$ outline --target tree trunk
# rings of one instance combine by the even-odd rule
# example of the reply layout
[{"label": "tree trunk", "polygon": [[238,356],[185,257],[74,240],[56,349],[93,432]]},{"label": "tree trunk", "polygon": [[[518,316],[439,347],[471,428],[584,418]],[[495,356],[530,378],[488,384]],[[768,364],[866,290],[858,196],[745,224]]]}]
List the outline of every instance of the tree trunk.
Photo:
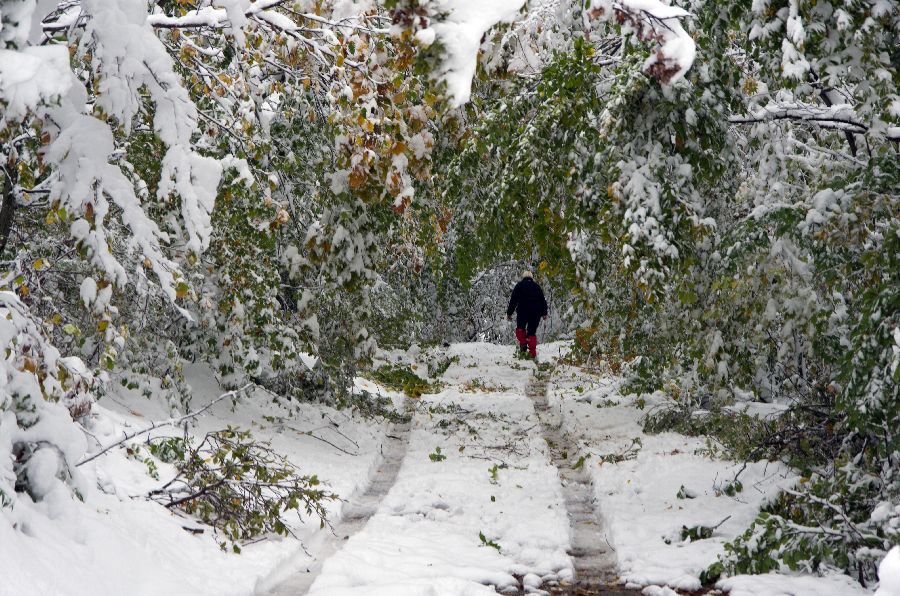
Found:
[{"label": "tree trunk", "polygon": [[14,214],[16,206],[16,200],[14,192],[14,183],[10,171],[3,168],[2,204],[0,207],[0,257],[1,259],[5,249],[11,232]]}]

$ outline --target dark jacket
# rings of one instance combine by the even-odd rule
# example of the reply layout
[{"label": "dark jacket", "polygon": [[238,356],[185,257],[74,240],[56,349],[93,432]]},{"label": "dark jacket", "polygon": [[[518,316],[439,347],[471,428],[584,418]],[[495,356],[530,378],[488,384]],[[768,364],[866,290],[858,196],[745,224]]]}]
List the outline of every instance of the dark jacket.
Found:
[{"label": "dark jacket", "polygon": [[531,278],[526,277],[517,283],[513,290],[507,311],[507,315],[510,316],[515,312],[525,318],[537,318],[548,314],[548,306],[540,285]]}]

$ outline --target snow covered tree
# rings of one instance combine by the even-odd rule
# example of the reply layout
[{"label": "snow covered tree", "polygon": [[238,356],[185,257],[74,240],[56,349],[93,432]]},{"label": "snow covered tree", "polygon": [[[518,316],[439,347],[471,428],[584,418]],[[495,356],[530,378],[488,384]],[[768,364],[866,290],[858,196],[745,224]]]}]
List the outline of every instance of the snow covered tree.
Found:
[{"label": "snow covered tree", "polygon": [[[24,491],[39,499],[59,478],[78,486],[72,466],[85,448],[76,424],[111,381],[142,389],[183,410],[191,395],[182,373],[186,360],[208,361],[232,387],[249,379],[287,397],[333,397],[345,389],[376,343],[500,337],[505,289],[524,266],[533,266],[548,288],[567,296],[556,303],[582,346],[628,372],[633,391],[667,388],[681,413],[714,409],[744,397],[784,403],[808,440],[782,444],[780,454],[808,479],[768,508],[711,572],[840,566],[864,583],[874,579],[874,562],[898,539],[898,391],[900,342],[897,279],[900,98],[897,93],[900,10],[883,0],[714,2],[506,0],[480,5],[471,2],[254,0],[8,2],[0,8],[0,330],[5,351],[0,377],[0,501],[9,505]],[[328,373],[309,373],[303,353],[318,354]]]},{"label": "snow covered tree", "polygon": [[[190,393],[181,376],[183,358],[202,358],[217,364],[224,380],[248,375],[261,380],[298,368],[297,350],[315,351],[317,326],[308,296],[285,309],[283,281],[290,276],[290,262],[282,256],[327,245],[315,235],[346,209],[312,192],[296,198],[282,195],[275,146],[286,141],[271,124],[309,119],[325,132],[326,145],[315,149],[322,157],[337,149],[338,157],[303,161],[292,168],[314,171],[299,178],[318,182],[329,176],[357,189],[370,176],[371,198],[386,197],[400,211],[409,197],[408,165],[427,158],[428,138],[422,127],[427,109],[404,101],[403,88],[416,80],[401,76],[410,50],[395,51],[381,11],[274,1],[211,3],[80,2],[36,3],[23,0],[3,4],[0,72],[4,177],[2,210],[3,290],[17,294],[17,318],[34,323],[27,332],[82,356],[101,382],[113,371],[125,384],[152,387],[147,375],[160,376],[173,407],[182,408]],[[343,252],[326,247],[326,279],[337,289],[346,283]],[[291,219],[290,210],[311,213],[293,239],[282,232]],[[57,357],[39,360],[47,347],[26,363],[30,371],[49,369],[56,375]],[[363,230],[369,215],[351,212],[346,228]],[[365,263],[350,258],[352,270],[367,276]],[[17,411],[19,401],[4,399],[4,410]],[[82,416],[89,407],[89,391],[77,410]],[[353,177],[345,166],[359,167]]]},{"label": "snow covered tree", "polygon": [[[122,329],[111,323],[117,312],[111,302],[113,289],[124,289],[132,272],[151,271],[158,291],[170,301],[176,301],[180,276],[178,263],[163,247],[169,239],[140,202],[147,190],[121,160],[116,137],[128,132],[145,102],[154,108],[153,128],[165,147],[161,177],[163,185],[176,183],[179,176],[197,181],[181,200],[187,241],[199,251],[205,244],[204,202],[217,186],[222,166],[196,153],[191,140],[196,131],[196,115],[168,55],[146,23],[146,10],[141,2],[126,4],[84,3],[84,27],[76,46],[76,68],[72,70],[67,45],[53,42],[41,45],[43,14],[35,12],[35,2],[6,2],[2,15],[3,58],[0,62],[0,99],[3,103],[3,160],[4,164],[3,247],[15,249],[15,258],[4,263],[4,290],[18,293],[19,302],[7,301],[6,316],[23,337],[16,341],[12,333],[6,354],[7,378],[24,370],[52,380],[59,377],[59,357],[38,317],[47,316],[50,330],[75,337],[81,334],[71,322],[64,324],[53,299],[81,301],[96,326],[95,338],[106,345],[81,341],[82,352],[92,354],[108,369],[122,345]],[[42,209],[46,214],[44,229],[51,230],[57,222],[64,224],[64,250],[53,249],[53,235],[23,236],[19,244],[8,245],[17,211]],[[28,399],[4,399],[4,411],[13,412],[21,428],[38,427],[41,413],[53,411],[36,405],[40,396],[33,388],[24,392]],[[48,437],[42,440],[64,453],[68,465],[77,455],[61,430],[58,439]],[[35,456],[14,446],[18,468],[26,470]],[[24,490],[33,490],[37,482],[27,476],[20,478]],[[73,369],[90,376],[77,359],[69,361]],[[89,101],[89,89],[102,88],[104,94]],[[33,355],[20,362],[16,358],[17,349]],[[51,274],[56,256],[62,263],[59,273]],[[74,411],[83,416],[89,409],[88,402]],[[55,475],[71,475],[64,467]],[[89,393],[80,400],[90,402]]]},{"label": "snow covered tree", "polygon": [[[669,379],[687,410],[717,408],[743,395],[790,404],[809,441],[783,446],[785,459],[802,464],[812,479],[771,511],[735,550],[729,569],[761,571],[783,565],[816,569],[838,565],[865,583],[874,578],[876,560],[897,540],[889,504],[897,499],[897,439],[886,420],[896,420],[896,321],[896,289],[887,256],[897,233],[897,134],[896,7],[877,2],[841,7],[827,3],[687,3],[693,17],[682,20],[696,44],[696,53],[677,45],[687,41],[673,26],[662,40],[653,27],[681,14],[676,8],[628,12],[628,2],[587,8],[575,41],[560,43],[521,75],[486,78],[468,111],[477,126],[455,136],[461,148],[447,166],[449,185],[444,195],[457,212],[451,227],[459,229],[472,263],[484,243],[503,257],[522,248],[516,220],[525,220],[542,257],[560,265],[558,274],[578,289],[579,306],[588,316],[581,333],[615,365],[629,360],[634,390],[661,388]],[[499,64],[522,65],[514,50],[497,59],[487,51],[486,68],[505,71]],[[546,30],[574,24],[554,19],[566,9],[548,12]],[[523,35],[522,49],[540,47],[532,36]],[[807,531],[814,519],[827,530]]]}]

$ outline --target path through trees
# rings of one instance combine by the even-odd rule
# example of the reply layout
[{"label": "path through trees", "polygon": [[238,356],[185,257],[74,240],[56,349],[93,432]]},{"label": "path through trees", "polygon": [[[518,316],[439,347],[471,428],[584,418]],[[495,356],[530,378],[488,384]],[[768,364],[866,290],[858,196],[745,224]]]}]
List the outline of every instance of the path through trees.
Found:
[{"label": "path through trees", "polygon": [[283,584],[273,594],[297,594],[300,587],[311,586],[310,594],[340,594],[363,588],[373,591],[430,586],[452,592],[469,583],[485,585],[487,592],[522,593],[543,590],[553,593],[604,593],[615,580],[615,559],[604,539],[587,475],[572,468],[576,460],[562,458],[566,439],[546,406],[546,374],[538,372],[534,363],[515,359],[511,347],[486,344],[464,344],[454,347],[456,360],[440,378],[445,384],[440,392],[425,395],[414,405],[408,448],[400,463],[401,448],[387,453],[370,486],[359,500],[350,499],[336,528],[337,552],[331,542],[313,555],[322,563]]}]

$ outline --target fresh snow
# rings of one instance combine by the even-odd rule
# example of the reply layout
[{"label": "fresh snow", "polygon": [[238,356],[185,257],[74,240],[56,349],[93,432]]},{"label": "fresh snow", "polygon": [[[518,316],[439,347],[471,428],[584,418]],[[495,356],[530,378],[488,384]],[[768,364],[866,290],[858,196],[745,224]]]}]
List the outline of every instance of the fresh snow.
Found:
[{"label": "fresh snow", "polygon": [[428,45],[436,39],[444,44],[445,56],[437,69],[438,78],[446,82],[448,95],[453,106],[459,106],[468,102],[471,94],[471,84],[476,71],[478,55],[483,35],[497,23],[510,20],[516,16],[523,5],[525,0],[492,0],[488,3],[481,0],[440,0],[434,9],[437,14],[446,15],[432,24],[431,28],[420,31],[417,35],[418,42]]},{"label": "fresh snow", "polygon": [[[85,502],[74,499],[67,487],[53,482],[43,501],[36,503],[23,493],[12,509],[0,508],[0,596],[20,596],[32,594],[118,595],[243,595],[255,593],[257,583],[280,565],[305,555],[294,538],[270,538],[244,547],[240,556],[221,551],[210,527],[198,536],[183,529],[205,527],[192,520],[178,516],[141,496],[172,478],[172,467],[157,461],[160,481],[149,477],[145,463],[126,457],[124,449],[116,449],[78,468],[80,479],[77,485]],[[274,449],[294,462],[306,474],[317,474],[329,489],[346,498],[366,482],[376,462],[386,425],[325,406],[310,404],[274,403],[270,395],[259,391],[232,404],[228,399],[217,404],[190,432],[196,437],[232,424],[252,431],[255,438],[270,440]],[[105,445],[118,441],[125,432],[146,428],[152,421],[169,419],[169,412],[160,399],[148,399],[136,392],[118,388],[95,404],[88,430],[94,438],[87,447],[94,452],[98,441]],[[211,369],[199,367],[186,371],[193,390],[192,408],[200,408],[225,391],[216,385]],[[296,515],[285,517],[290,528],[303,541],[320,532],[318,519],[301,521]],[[343,501],[329,503],[330,514],[338,517]],[[179,434],[179,429],[161,428],[150,435]],[[309,432],[351,453],[345,453],[305,433]],[[138,437],[132,444],[141,445],[146,437]],[[140,458],[150,455],[143,449]]]},{"label": "fresh snow", "polygon": [[839,574],[835,574],[823,577],[811,576],[791,576],[783,574],[773,573],[762,575],[743,575],[722,580],[717,584],[717,588],[727,591],[730,596],[834,596],[867,595],[871,594],[850,577]]},{"label": "fresh snow", "polygon": [[900,546],[895,546],[889,552],[879,566],[879,576],[880,584],[879,588],[876,592],[875,596],[900,596]]},{"label": "fresh snow", "polygon": [[69,68],[69,56],[67,50],[62,46],[29,47],[22,51],[0,49],[0,98],[5,104],[0,119],[3,123],[23,117],[33,105],[46,101],[51,101],[67,93],[74,79]]},{"label": "fresh snow", "polygon": [[[440,377],[441,390],[414,401],[407,451],[395,480],[367,524],[324,561],[309,593],[316,595],[366,594],[490,594],[496,591],[537,591],[573,579],[573,559],[567,554],[571,537],[558,470],[553,466],[533,403],[525,394],[535,363],[513,359],[513,347],[475,343],[453,345],[445,351],[454,361]],[[241,555],[221,551],[213,529],[171,512],[142,496],[171,477],[172,467],[157,461],[160,480],[151,479],[144,463],[118,447],[79,468],[74,482],[84,500],[77,500],[56,478],[60,463],[48,450],[28,463],[42,501],[21,494],[13,507],[0,509],[1,596],[28,594],[150,594],[232,595],[265,594],[285,578],[310,568],[330,528],[320,529],[317,520],[287,519],[296,538],[271,537],[245,546]],[[619,379],[562,363],[555,368],[549,386],[549,407],[558,409],[571,442],[579,446],[570,461],[582,458],[593,483],[606,537],[615,554],[621,581],[653,596],[700,588],[698,575],[723,552],[723,544],[745,529],[763,502],[796,479],[790,470],[778,463],[752,462],[740,475],[745,489],[731,498],[721,492],[741,466],[713,456],[704,440],[671,433],[645,435],[639,419],[663,400],[660,395],[643,395],[643,405],[618,393]],[[277,403],[273,396],[259,390],[234,402],[222,401],[202,416],[190,431],[195,437],[231,424],[249,429],[346,500],[363,491],[376,471],[389,425],[316,404]],[[87,425],[88,443],[70,449],[91,452],[170,414],[165,404],[120,387],[99,400]],[[849,596],[870,594],[847,576],[771,575],[724,578],[716,586],[735,595],[780,594]],[[210,369],[197,365],[186,371],[197,409],[223,393]],[[409,364],[422,376],[434,351],[413,349],[380,353],[380,361]],[[898,596],[900,550],[894,549],[882,564],[880,596]],[[692,542],[679,538],[682,525],[718,525],[711,538]],[[383,394],[400,408],[404,398],[360,377],[356,389]],[[565,343],[540,346],[541,361],[550,362],[567,351]],[[340,520],[348,501],[336,501],[327,506],[333,524]],[[46,415],[31,432],[53,432],[53,416]],[[153,434],[178,434],[180,429],[162,428]],[[186,528],[203,528],[203,534],[187,533]]]},{"label": "fresh snow", "polygon": [[[315,595],[370,594],[464,594],[495,593],[486,584],[502,590],[518,586],[516,576],[525,577],[533,584],[566,580],[572,577],[572,563],[565,551],[569,543],[568,528],[557,471],[550,463],[531,400],[524,395],[534,364],[513,360],[511,347],[488,344],[465,344],[451,347],[449,356],[459,358],[441,378],[447,385],[440,393],[423,396],[417,406],[408,451],[396,483],[366,527],[350,539],[340,553],[327,560],[310,593]],[[500,546],[498,550],[482,543],[479,534]],[[497,464],[495,480],[490,471]]]},{"label": "fresh snow", "polygon": [[[665,401],[661,394],[624,398],[617,389],[621,381],[574,366],[558,366],[550,382],[550,405],[561,410],[564,428],[578,437],[581,447],[578,457],[585,456],[585,465],[593,479],[598,504],[609,541],[616,553],[621,581],[631,586],[661,586],[689,591],[701,588],[699,575],[723,553],[723,545],[747,529],[762,504],[781,489],[792,485],[798,477],[782,464],[763,461],[749,463],[739,476],[744,489],[733,497],[724,494],[724,489],[744,464],[720,460],[712,454],[706,440],[669,432],[656,435],[644,434],[640,422],[645,414]],[[822,577],[773,574],[764,576],[740,576],[721,580],[716,587],[736,594],[825,594],[843,596],[870,594],[857,583],[842,575]],[[681,541],[681,528],[697,526],[717,527],[709,540]],[[670,593],[651,589],[646,594]],[[760,411],[765,415],[773,415],[772,409]],[[686,498],[677,498],[683,487]]]}]

